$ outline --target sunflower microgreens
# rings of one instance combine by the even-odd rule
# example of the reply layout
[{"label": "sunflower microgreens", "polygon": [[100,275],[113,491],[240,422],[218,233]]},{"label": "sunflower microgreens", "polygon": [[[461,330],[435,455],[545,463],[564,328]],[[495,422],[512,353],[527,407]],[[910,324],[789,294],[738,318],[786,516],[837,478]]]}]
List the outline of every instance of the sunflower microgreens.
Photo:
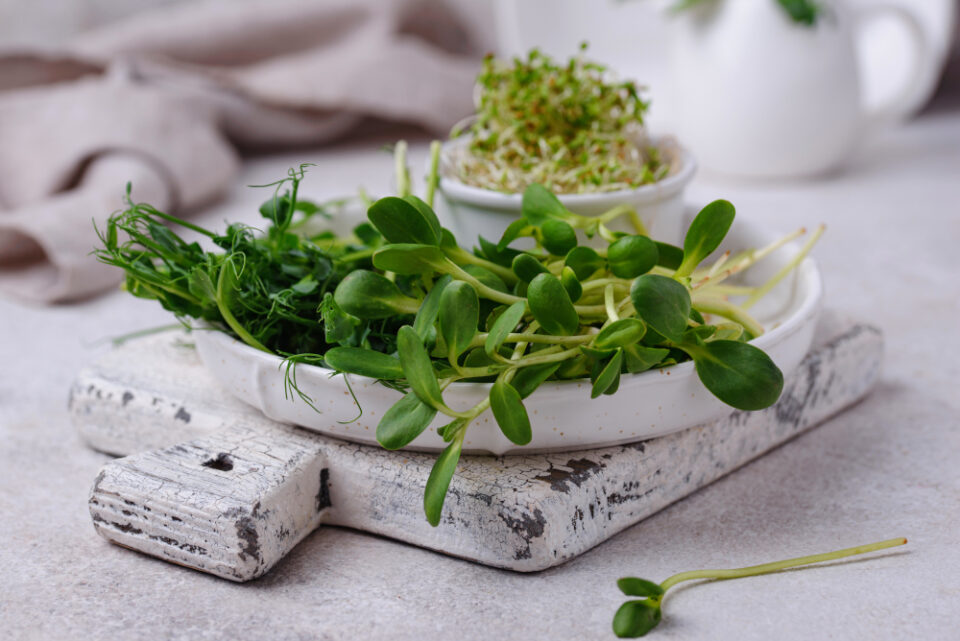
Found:
[{"label": "sunflower microgreens", "polygon": [[[431,525],[440,523],[443,503],[472,422],[489,409],[506,438],[520,447],[532,441],[531,423],[522,401],[547,380],[590,379],[592,398],[616,393],[622,376],[691,360],[704,386],[728,406],[753,411],[773,405],[780,395],[784,377],[771,359],[748,341],[764,332],[747,308],[805,258],[822,229],[769,282],[754,288],[727,282],[800,233],[791,234],[760,250],[721,255],[712,265],[703,263],[717,249],[734,220],[734,206],[722,200],[706,205],[689,227],[682,248],[607,228],[615,218],[636,216],[623,205],[592,219],[571,212],[545,187],[534,183],[523,192],[522,215],[496,243],[479,237],[479,248],[467,252],[440,223],[432,207],[439,145],[433,145],[426,201],[410,193],[404,143],[395,147],[399,196],[380,198],[370,204],[365,221],[348,237],[308,232],[310,218],[329,209],[296,197],[304,166],[274,184],[276,193],[260,209],[269,224],[261,235],[234,223],[222,236],[137,203],[110,218],[97,257],[126,271],[126,289],[136,296],[155,299],[178,316],[200,319],[221,328],[253,347],[287,358],[287,390],[308,404],[312,400],[295,385],[297,364],[321,365],[336,373],[371,377],[402,394],[381,419],[375,435],[384,448],[397,449],[412,443],[440,414],[449,420],[438,431],[448,445],[435,464],[425,487],[424,510]],[[444,390],[457,381],[490,382],[490,394],[472,408],[453,408],[444,399]],[[210,252],[185,241],[163,224],[177,223],[211,240],[221,251]],[[600,250],[581,244],[578,232],[606,243]],[[522,251],[510,245],[519,238],[532,239],[534,248]]]},{"label": "sunflower microgreens", "polygon": [[648,105],[640,96],[638,85],[631,81],[613,82],[606,67],[578,56],[561,65],[535,48],[525,59],[515,58],[511,63],[488,56],[478,77],[479,98],[476,113],[467,127],[457,126],[451,135],[469,134],[469,143],[451,157],[452,176],[467,184],[492,190],[519,193],[535,182],[561,194],[627,189],[654,182],[665,176],[670,168],[659,149],[648,142],[643,127],[643,117]]},{"label": "sunflower microgreens", "polygon": [[624,602],[616,613],[612,624],[615,635],[621,638],[637,638],[645,635],[658,625],[662,619],[661,604],[668,589],[682,582],[703,579],[724,580],[754,576],[776,572],[790,568],[809,565],[877,551],[907,544],[907,538],[896,538],[875,543],[819,554],[736,569],[688,571],[673,575],[661,583],[635,577],[625,577],[618,580],[617,585],[624,595],[641,598]]}]

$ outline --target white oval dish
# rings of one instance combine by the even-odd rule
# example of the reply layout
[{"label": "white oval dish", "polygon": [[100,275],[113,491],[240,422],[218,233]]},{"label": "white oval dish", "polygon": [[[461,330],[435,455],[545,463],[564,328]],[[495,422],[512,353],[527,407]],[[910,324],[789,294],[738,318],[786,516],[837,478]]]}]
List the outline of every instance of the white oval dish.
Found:
[{"label": "white oval dish", "polygon": [[[533,436],[531,443],[521,448],[502,435],[489,409],[469,426],[464,448],[468,452],[503,454],[599,447],[660,436],[721,418],[734,411],[711,395],[699,381],[691,361],[663,369],[622,376],[618,392],[591,401],[589,380],[546,382],[524,401],[531,421]],[[351,441],[376,444],[376,426],[386,410],[401,397],[400,393],[363,376],[346,375],[364,412],[356,421],[358,410],[342,376],[317,366],[299,365],[296,371],[298,387],[312,399],[317,412],[301,399],[284,397],[284,360],[253,348],[220,331],[196,331],[195,340],[201,360],[219,383],[239,399],[261,410],[269,418]],[[793,371],[810,347],[822,297],[822,284],[815,261],[808,258],[751,310],[768,331],[752,342],[769,354],[786,376]],[[489,383],[454,383],[443,393],[447,404],[456,409],[465,409],[481,401],[488,394]],[[761,284],[794,256],[799,248],[791,243],[775,252],[745,273],[746,284]],[[761,247],[775,236],[738,220],[720,250]],[[446,446],[435,430],[452,419],[440,415],[407,449],[437,452]]]},{"label": "white oval dish", "polygon": [[[684,230],[684,190],[696,172],[696,162],[691,154],[677,145],[671,144],[670,149],[674,157],[671,172],[658,182],[628,190],[577,194],[557,195],[561,203],[571,211],[584,216],[597,216],[620,204],[628,204],[634,207],[650,235],[659,240],[676,244],[681,242]],[[509,194],[467,185],[457,179],[448,176],[451,154],[467,142],[466,138],[444,142],[441,153],[439,189],[447,206],[449,222],[457,238],[475,240],[479,235],[495,242],[511,222],[521,216],[522,193]],[[633,232],[624,218],[611,225],[612,229]]]}]

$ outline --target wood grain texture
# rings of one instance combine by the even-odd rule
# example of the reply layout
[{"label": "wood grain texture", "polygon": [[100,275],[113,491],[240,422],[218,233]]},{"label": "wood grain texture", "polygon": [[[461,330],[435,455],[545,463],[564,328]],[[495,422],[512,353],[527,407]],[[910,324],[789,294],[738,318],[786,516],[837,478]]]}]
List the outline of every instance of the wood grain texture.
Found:
[{"label": "wood grain texture", "polygon": [[788,380],[779,403],[762,412],[737,412],[714,424],[634,444],[586,451],[503,457],[465,456],[451,484],[440,527],[430,528],[422,513],[422,492],[435,455],[410,452],[393,452],[334,439],[270,421],[217,388],[181,337],[160,336],[129,343],[81,373],[72,391],[71,410],[78,429],[93,447],[120,455],[157,447],[107,464],[94,485],[89,506],[98,532],[112,542],[239,582],[260,576],[321,522],[361,529],[492,566],[533,572],[562,563],[826,419],[863,397],[876,381],[882,359],[882,335],[874,328],[826,315],[813,350]]}]

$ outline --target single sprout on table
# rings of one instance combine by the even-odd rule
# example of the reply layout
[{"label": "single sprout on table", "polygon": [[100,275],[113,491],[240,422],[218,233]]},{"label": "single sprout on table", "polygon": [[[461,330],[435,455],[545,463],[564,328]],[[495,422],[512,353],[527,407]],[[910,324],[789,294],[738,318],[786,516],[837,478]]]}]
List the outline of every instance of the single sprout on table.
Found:
[{"label": "single sprout on table", "polygon": [[724,580],[754,576],[776,572],[790,568],[809,565],[873,552],[906,544],[907,538],[896,538],[875,543],[819,554],[736,569],[704,570],[684,572],[671,576],[660,584],[636,577],[625,577],[618,580],[617,585],[624,595],[642,598],[625,602],[615,614],[612,625],[615,635],[621,638],[637,638],[645,635],[658,625],[662,618],[661,605],[667,591],[673,586],[686,581],[703,579]]},{"label": "single sprout on table", "polygon": [[648,107],[634,82],[612,80],[606,67],[578,56],[561,65],[534,48],[525,59],[515,58],[511,63],[487,56],[477,80],[478,102],[476,115],[454,128],[452,136],[469,135],[469,143],[451,155],[452,176],[469,185],[503,192],[520,193],[531,184],[540,184],[557,194],[610,191],[635,188],[662,179],[670,170],[669,160],[661,150],[649,143],[643,128],[643,117]]}]

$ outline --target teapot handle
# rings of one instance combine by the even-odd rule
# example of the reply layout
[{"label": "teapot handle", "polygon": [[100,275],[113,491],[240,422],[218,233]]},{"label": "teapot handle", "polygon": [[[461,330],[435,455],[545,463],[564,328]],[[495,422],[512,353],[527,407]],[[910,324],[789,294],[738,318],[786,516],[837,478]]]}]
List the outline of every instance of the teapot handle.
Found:
[{"label": "teapot handle", "polygon": [[927,91],[930,80],[930,74],[935,73],[934,48],[929,35],[914,13],[897,2],[879,1],[860,7],[854,15],[854,27],[857,32],[868,22],[881,15],[895,16],[906,29],[913,43],[915,57],[913,69],[897,92],[880,104],[865,110],[865,134],[896,124],[910,116]]}]

